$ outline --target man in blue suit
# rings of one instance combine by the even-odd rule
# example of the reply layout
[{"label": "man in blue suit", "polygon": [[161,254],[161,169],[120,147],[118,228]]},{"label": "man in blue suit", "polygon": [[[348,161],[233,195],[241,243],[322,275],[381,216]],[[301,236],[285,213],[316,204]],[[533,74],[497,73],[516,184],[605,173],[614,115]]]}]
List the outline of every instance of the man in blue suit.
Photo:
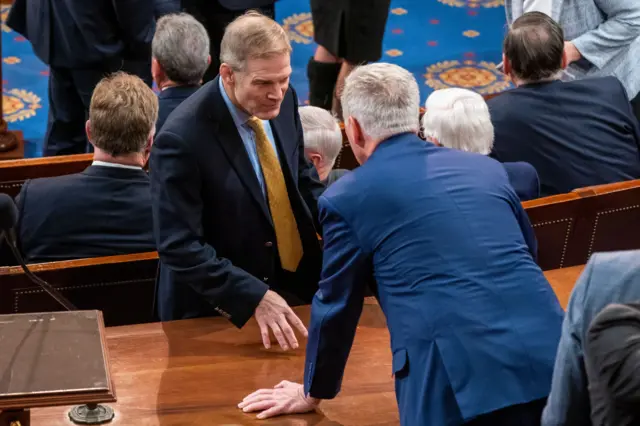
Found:
[{"label": "man in blue suit", "polygon": [[491,99],[488,103],[495,131],[495,138],[492,156],[502,162],[524,161],[535,167],[540,178],[542,196],[566,193],[581,187],[611,183],[640,178],[640,124],[634,115],[629,99],[621,82],[615,77],[590,78],[566,82],[557,79],[567,63],[563,29],[543,12],[528,12],[515,21],[504,42],[504,57],[505,71],[518,87]]},{"label": "man in blue suit", "polygon": [[[104,76],[133,64],[144,61],[149,62],[151,43],[155,27],[154,10],[154,0],[89,0],[85,1],[67,0],[15,0],[7,21],[9,26],[26,37],[32,44],[35,54],[46,64],[50,66],[49,89],[50,114],[43,155],[60,155],[84,153],[89,149],[84,127],[93,89]],[[150,70],[146,70],[146,74],[150,75]]]},{"label": "man in blue suit", "polygon": [[239,406],[246,411],[261,411],[260,419],[278,414],[311,410],[323,399],[331,399],[338,393],[363,304],[366,275],[374,273],[380,302],[391,334],[392,365],[401,425],[537,425],[550,385],[554,357],[560,335],[562,310],[553,291],[535,261],[536,245],[532,229],[502,166],[487,156],[439,147],[417,138],[419,95],[418,84],[409,72],[389,63],[362,66],[347,79],[342,98],[348,138],[361,166],[335,183],[318,200],[324,240],[324,257],[320,288],[313,301],[303,386],[286,382],[271,390],[261,390],[247,397]]},{"label": "man in blue suit", "polygon": [[288,305],[310,303],[317,288],[322,256],[316,232],[317,198],[324,189],[313,167],[304,157],[303,137],[295,91],[289,86],[291,45],[284,29],[268,17],[252,12],[238,18],[227,27],[222,43],[223,63],[219,77],[205,85],[176,108],[167,120],[156,138],[150,161],[154,232],[160,259],[158,286],[159,315],[162,321],[207,316],[222,315],[240,328],[254,315],[260,326],[265,347],[270,347],[269,332],[270,328],[284,349],[298,346],[291,324],[305,334],[307,330]]},{"label": "man in blue suit", "polygon": [[152,72],[154,80],[160,90],[159,96],[159,111],[157,129],[161,129],[167,118],[174,109],[200,88],[203,76],[209,65],[211,59],[209,53],[209,40],[205,27],[189,14],[172,14],[159,19],[152,44]]},{"label": "man in blue suit", "polygon": [[221,64],[220,55],[220,47],[226,26],[235,19],[251,9],[256,10],[268,17],[275,18],[275,0],[182,0],[182,5],[184,10],[198,19],[206,28],[211,41],[210,48],[210,52],[212,59],[211,64],[204,76],[204,82],[207,82],[215,78],[218,73]]}]

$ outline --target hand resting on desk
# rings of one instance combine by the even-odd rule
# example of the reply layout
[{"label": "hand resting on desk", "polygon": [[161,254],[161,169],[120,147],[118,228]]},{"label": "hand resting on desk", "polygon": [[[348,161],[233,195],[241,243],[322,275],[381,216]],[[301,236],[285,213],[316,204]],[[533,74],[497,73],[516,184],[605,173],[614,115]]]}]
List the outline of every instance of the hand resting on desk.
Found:
[{"label": "hand resting on desk", "polygon": [[287,350],[291,348],[298,349],[299,345],[291,325],[292,325],[307,338],[308,333],[303,323],[288,305],[286,301],[274,291],[268,290],[258,305],[255,311],[255,317],[260,329],[263,342],[265,348],[269,349],[271,345],[271,341],[269,331],[271,329],[278,342],[283,350]]},{"label": "hand resting on desk", "polygon": [[304,413],[312,411],[319,405],[320,400],[315,398],[304,396],[304,385],[286,381],[282,381],[272,389],[260,389],[245,397],[238,405],[245,413],[260,411],[256,418],[261,419],[265,419],[276,416],[286,414],[291,414]]}]

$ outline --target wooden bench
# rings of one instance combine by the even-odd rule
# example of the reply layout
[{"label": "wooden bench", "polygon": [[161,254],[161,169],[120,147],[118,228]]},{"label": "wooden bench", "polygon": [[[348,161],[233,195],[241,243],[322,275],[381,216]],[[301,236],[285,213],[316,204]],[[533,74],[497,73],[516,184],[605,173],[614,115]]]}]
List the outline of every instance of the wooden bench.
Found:
[{"label": "wooden bench", "polygon": [[26,180],[45,177],[52,177],[76,173],[80,172],[86,169],[92,162],[93,154],[80,154],[74,155],[14,160],[0,161],[0,193],[5,193],[13,197],[18,194],[23,184]]},{"label": "wooden bench", "polygon": [[[32,272],[55,287],[79,309],[97,309],[103,311],[106,326],[124,325],[150,322],[155,319],[152,314],[154,302],[155,281],[158,263],[157,252],[56,262],[30,265]],[[0,314],[37,312],[58,311],[64,309],[38,286],[29,280],[20,267],[0,267]]]}]

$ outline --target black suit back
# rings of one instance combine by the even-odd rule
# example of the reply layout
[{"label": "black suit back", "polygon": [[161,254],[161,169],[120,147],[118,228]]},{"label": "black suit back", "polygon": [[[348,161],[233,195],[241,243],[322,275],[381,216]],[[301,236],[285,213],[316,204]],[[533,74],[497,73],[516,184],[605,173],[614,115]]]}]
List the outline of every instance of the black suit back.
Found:
[{"label": "black suit back", "polygon": [[20,216],[18,228],[19,245],[26,261],[33,263],[156,251],[152,233],[152,218],[149,178],[145,171],[101,166],[92,166],[81,173],[64,176],[26,181],[17,199]]},{"label": "black suit back", "polygon": [[161,91],[158,96],[159,102],[159,106],[158,119],[156,125],[158,133],[173,110],[185,100],[199,89],[199,86],[179,86],[167,88]]},{"label": "black suit back", "polygon": [[566,82],[555,81],[546,83],[526,85],[505,93],[488,101],[495,132],[495,141],[492,156],[503,162],[525,161],[534,166],[539,175],[542,196],[565,193],[577,188],[640,178],[640,156],[639,151],[640,129],[623,87],[619,81],[612,77]]}]

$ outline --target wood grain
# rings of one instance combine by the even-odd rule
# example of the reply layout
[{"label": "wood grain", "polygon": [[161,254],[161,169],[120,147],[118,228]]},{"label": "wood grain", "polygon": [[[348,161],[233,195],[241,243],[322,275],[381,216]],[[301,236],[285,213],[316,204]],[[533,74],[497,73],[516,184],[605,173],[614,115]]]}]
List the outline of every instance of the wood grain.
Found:
[{"label": "wood grain", "polygon": [[[367,299],[346,371],[341,394],[334,400],[323,402],[320,413],[279,418],[258,423],[253,415],[243,413],[235,406],[245,395],[259,387],[270,387],[285,379],[301,382],[303,373],[304,349],[286,352],[261,348],[257,326],[252,320],[240,331],[221,318],[200,319],[110,328],[106,330],[113,376],[119,400],[113,406],[117,413],[112,425],[161,426],[212,425],[242,425],[263,424],[268,425],[323,426],[398,425],[398,417],[391,370],[389,338],[384,317],[374,299]],[[582,266],[562,270],[548,271],[546,275],[564,307]],[[70,425],[64,408],[33,409],[32,426],[53,426]],[[308,325],[309,306],[295,309]]]}]

